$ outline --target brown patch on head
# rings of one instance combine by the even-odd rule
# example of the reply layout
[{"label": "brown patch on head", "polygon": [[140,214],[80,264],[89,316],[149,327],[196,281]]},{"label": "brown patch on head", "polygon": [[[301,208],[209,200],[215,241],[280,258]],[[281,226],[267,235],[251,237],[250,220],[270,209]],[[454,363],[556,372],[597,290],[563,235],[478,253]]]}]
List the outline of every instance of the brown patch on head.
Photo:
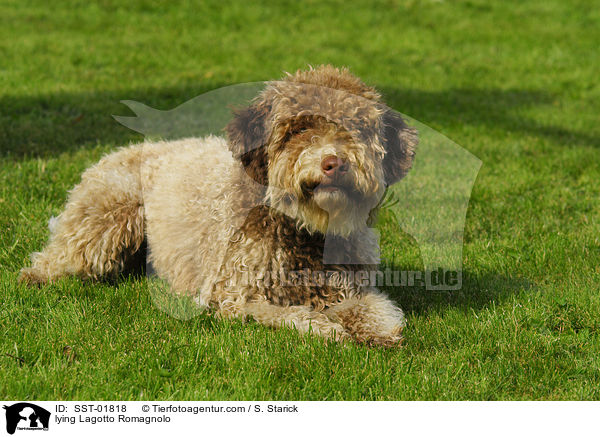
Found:
[{"label": "brown patch on head", "polygon": [[384,146],[386,152],[383,162],[383,166],[385,179],[388,186],[396,182],[406,175],[411,168],[414,158],[416,147],[418,143],[418,135],[416,129],[409,127],[400,114],[388,108],[382,118],[382,135]]},{"label": "brown patch on head", "polygon": [[348,92],[365,98],[371,100],[380,101],[381,97],[379,93],[373,88],[365,84],[355,76],[351,74],[347,68],[337,68],[330,65],[320,65],[315,68],[311,67],[306,71],[299,70],[294,74],[289,75],[283,80],[287,81],[314,85],[326,87]]},{"label": "brown patch on head", "polygon": [[265,149],[268,139],[267,118],[270,111],[270,106],[261,101],[246,108],[234,111],[234,117],[230,123],[226,126],[226,132],[229,140],[228,143],[234,157],[240,160],[246,169],[248,175],[258,182],[264,185],[268,184],[268,164],[267,155]]}]

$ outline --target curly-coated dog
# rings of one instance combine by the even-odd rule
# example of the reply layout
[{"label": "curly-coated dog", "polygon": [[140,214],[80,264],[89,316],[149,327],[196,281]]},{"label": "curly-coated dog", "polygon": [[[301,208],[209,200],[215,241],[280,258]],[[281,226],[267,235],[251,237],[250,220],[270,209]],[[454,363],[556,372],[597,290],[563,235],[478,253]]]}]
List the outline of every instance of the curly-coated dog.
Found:
[{"label": "curly-coated dog", "polygon": [[[377,91],[343,69],[323,66],[289,75],[280,81],[269,82],[247,108],[236,110],[226,129],[227,139],[214,136],[133,145],[110,154],[83,174],[81,183],[71,191],[64,211],[51,224],[51,238],[43,252],[32,254],[32,266],[21,271],[21,281],[40,284],[68,275],[96,279],[119,274],[147,241],[148,258],[157,274],[168,281],[175,292],[195,296],[199,304],[209,306],[225,317],[250,317],[269,326],[290,325],[300,330],[338,339],[351,338],[364,344],[399,345],[405,321],[402,311],[363,275],[377,267],[377,239],[369,227],[387,187],[404,176],[411,167],[418,135],[400,116],[385,105]],[[323,256],[331,245],[336,263],[331,265]]]}]

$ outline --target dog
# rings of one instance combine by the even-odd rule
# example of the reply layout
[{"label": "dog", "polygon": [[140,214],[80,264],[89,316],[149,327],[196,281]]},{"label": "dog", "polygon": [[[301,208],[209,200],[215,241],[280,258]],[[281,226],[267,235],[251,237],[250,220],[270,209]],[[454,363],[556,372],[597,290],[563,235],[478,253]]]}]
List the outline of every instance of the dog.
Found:
[{"label": "dog", "polygon": [[[358,273],[377,269],[377,238],[370,227],[387,187],[401,179],[410,170],[418,141],[418,132],[382,102],[381,94],[344,69],[327,65],[287,74],[282,80],[269,82],[249,106],[235,110],[223,137],[211,136],[170,141],[147,142],[122,148],[108,155],[83,173],[81,182],[71,190],[64,210],[52,223],[50,240],[42,252],[31,254],[32,266],[21,270],[20,281],[30,284],[44,284],[70,274],[87,280],[118,276],[147,244],[149,262],[160,277],[168,281],[174,293],[194,296],[199,305],[213,308],[219,316],[249,318],[272,327],[286,326],[339,341],[350,339],[367,345],[400,346],[405,320],[402,310]],[[328,280],[315,283],[308,280],[314,272],[325,272]],[[333,247],[334,265],[323,259],[329,247]],[[295,272],[294,281],[283,279],[279,273]]]}]

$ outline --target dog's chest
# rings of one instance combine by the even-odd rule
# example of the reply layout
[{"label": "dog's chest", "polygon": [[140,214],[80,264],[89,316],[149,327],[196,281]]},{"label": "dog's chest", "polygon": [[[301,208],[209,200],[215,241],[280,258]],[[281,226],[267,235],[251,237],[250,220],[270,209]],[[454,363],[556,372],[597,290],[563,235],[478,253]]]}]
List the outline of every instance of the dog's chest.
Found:
[{"label": "dog's chest", "polygon": [[324,239],[322,235],[318,236],[312,235],[303,230],[297,230],[295,224],[287,217],[262,206],[251,210],[244,224],[236,234],[229,245],[219,280],[216,285],[215,293],[238,294],[241,299],[250,299],[260,296],[277,305],[307,305],[316,309],[320,309],[359,292],[354,273],[360,266],[356,265],[324,265],[323,260]]}]

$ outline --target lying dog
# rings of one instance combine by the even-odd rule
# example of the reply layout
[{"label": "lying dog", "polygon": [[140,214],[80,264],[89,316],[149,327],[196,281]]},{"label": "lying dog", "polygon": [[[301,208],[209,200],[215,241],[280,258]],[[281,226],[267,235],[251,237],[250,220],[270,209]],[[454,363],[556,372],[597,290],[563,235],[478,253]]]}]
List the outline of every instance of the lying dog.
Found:
[{"label": "lying dog", "polygon": [[[50,242],[41,253],[32,254],[33,267],[21,270],[21,281],[41,284],[69,274],[94,279],[119,274],[147,240],[149,260],[159,276],[168,281],[175,293],[194,295],[200,304],[213,307],[223,317],[250,317],[269,326],[291,325],[300,330],[338,339],[351,338],[364,344],[399,345],[405,320],[402,311],[362,277],[351,273],[377,268],[377,240],[369,225],[388,186],[403,177],[411,167],[418,133],[406,125],[401,116],[382,104],[380,95],[344,69],[323,66],[270,82],[248,108],[237,110],[226,129],[227,139],[214,136],[134,145],[111,153],[84,173],[81,182],[70,193],[64,212],[52,223]],[[281,272],[298,272],[299,277],[325,271],[329,280],[324,283],[298,280],[292,283],[277,275]],[[334,265],[323,260],[329,244],[333,248]]]}]

